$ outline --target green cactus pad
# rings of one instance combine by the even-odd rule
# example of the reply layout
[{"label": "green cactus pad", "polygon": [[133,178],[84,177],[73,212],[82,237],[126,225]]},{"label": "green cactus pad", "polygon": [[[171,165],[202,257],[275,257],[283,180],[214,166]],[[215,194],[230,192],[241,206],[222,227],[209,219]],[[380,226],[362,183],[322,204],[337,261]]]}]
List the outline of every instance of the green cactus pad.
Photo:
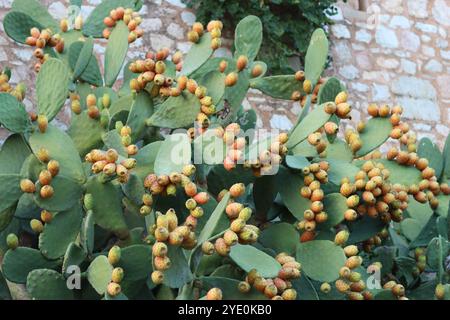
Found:
[{"label": "green cactus pad", "polygon": [[233,184],[238,183],[243,183],[247,185],[254,182],[255,178],[251,170],[244,169],[242,165],[238,165],[236,168],[231,171],[227,171],[224,169],[223,164],[219,164],[214,166],[209,172],[207,177],[208,185],[208,190],[212,195],[217,195],[224,189],[229,189]]},{"label": "green cactus pad", "polygon": [[0,174],[10,174],[15,173],[19,174],[21,170],[23,164],[28,157],[31,153],[30,149],[22,136],[18,134],[13,134],[7,138],[2,147],[0,153]]},{"label": "green cactus pad", "polygon": [[164,284],[172,288],[179,288],[193,279],[192,273],[189,267],[188,261],[181,247],[169,246],[168,251],[168,256],[171,262],[171,266],[166,272],[165,270]]},{"label": "green cactus pad", "polygon": [[210,58],[213,53],[213,49],[211,47],[211,36],[209,33],[205,33],[200,39],[198,43],[192,45],[189,51],[183,60],[183,64],[182,73],[189,76],[198,69]]},{"label": "green cactus pad", "polygon": [[79,79],[95,86],[99,87],[103,85],[103,81],[97,59],[93,53],[93,45],[92,38],[87,39],[89,40],[83,41],[77,41],[72,44],[69,49],[69,63],[71,67],[74,71],[73,76],[74,79]]},{"label": "green cactus pad", "polygon": [[[241,129],[243,132],[247,132],[250,130],[255,130],[258,116],[255,110],[253,109],[246,110],[242,107],[239,111],[237,115],[237,120],[236,122],[240,125]],[[254,136],[250,135],[249,138],[249,143],[253,142]]]},{"label": "green cactus pad", "polygon": [[235,34],[235,49],[234,58],[236,59],[242,55],[247,56],[249,61],[253,61],[256,57],[260,49],[262,41],[263,34],[262,29],[262,24],[260,19],[255,16],[249,15],[240,21],[236,27]]},{"label": "green cactus pad", "polygon": [[448,218],[449,206],[450,197],[449,195],[445,195],[441,194],[437,196],[437,197],[439,201],[439,205],[437,209],[436,208],[436,213],[443,217]]},{"label": "green cactus pad", "polygon": [[102,135],[106,132],[101,126],[99,120],[91,119],[88,115],[86,110],[79,115],[74,115],[71,121],[71,125],[68,131],[68,134],[71,138],[76,149],[79,154],[83,157],[89,152],[93,149],[100,148],[102,147]]},{"label": "green cactus pad", "polygon": [[377,160],[377,162],[381,162],[385,168],[389,170],[390,174],[389,180],[398,183],[408,186],[414,184],[418,184],[422,180],[421,176],[421,172],[414,167],[410,166],[405,166],[397,164],[397,162],[384,159],[380,160]]},{"label": "green cactus pad", "polygon": [[15,174],[0,174],[0,213],[7,209],[13,206],[19,199],[22,194],[20,187],[20,181],[21,179],[19,175]]},{"label": "green cactus pad", "polygon": [[414,240],[409,243],[409,248],[426,247],[433,238],[438,236],[438,220],[436,216],[431,216],[429,220],[424,224],[423,223],[423,227],[418,236],[416,236]]},{"label": "green cactus pad", "polygon": [[354,222],[349,223],[348,225],[350,233],[349,240],[348,238],[347,244],[353,244],[361,242],[373,237],[381,231],[386,225],[379,219],[375,219],[368,216],[363,216],[362,218]]},{"label": "green cactus pad", "polygon": [[14,0],[11,7],[14,12],[21,12],[27,14],[42,25],[43,27],[52,29],[53,32],[58,32],[59,26],[57,22],[51,15],[48,11],[39,1],[33,0]]},{"label": "green cactus pad", "polygon": [[1,272],[0,273],[0,299],[3,300],[11,300],[11,294],[9,290],[9,288]]},{"label": "green cactus pad", "polygon": [[282,252],[286,252],[290,255],[294,255],[296,251],[297,244],[299,241],[299,234],[294,227],[290,224],[283,222],[273,224],[268,228],[263,230],[258,240],[264,247],[273,249],[277,254]]},{"label": "green cactus pad", "polygon": [[36,84],[36,92],[39,114],[46,115],[50,122],[59,112],[64,105],[65,102],[69,93],[68,86],[69,88],[70,74],[69,68],[60,60],[51,57],[42,67],[37,77]]},{"label": "green cactus pad", "polygon": [[335,139],[330,139],[333,141],[327,145],[326,151],[327,159],[339,160],[347,162],[351,162],[353,159],[353,154],[348,144],[342,140],[337,138]]},{"label": "green cactus pad", "polygon": [[199,246],[204,242],[216,235],[221,233],[226,230],[229,226],[229,220],[225,213],[225,209],[227,205],[230,198],[230,194],[226,193],[213,212],[210,216],[208,220],[198,237],[198,242]]},{"label": "green cactus pad", "polygon": [[217,105],[223,97],[225,92],[225,75],[218,71],[211,71],[203,76],[199,83],[207,88],[207,95],[211,97],[213,104]]},{"label": "green cactus pad", "polygon": [[14,214],[17,218],[30,220],[33,219],[39,219],[41,210],[37,205],[34,200],[34,198],[33,194],[24,193],[19,199],[16,210],[15,214]]},{"label": "green cactus pad", "polygon": [[60,174],[82,184],[86,179],[79,154],[70,137],[65,133],[56,127],[51,125],[49,125],[45,133],[40,133],[39,131],[35,131],[30,137],[29,142],[34,153],[37,154],[41,148],[47,149],[49,152],[50,158],[58,161],[60,165]]},{"label": "green cactus pad", "polygon": [[24,105],[20,102],[13,96],[7,93],[0,93],[0,124],[7,129],[12,132],[17,133],[23,133],[28,131],[30,127],[31,123],[27,112]]},{"label": "green cactus pad", "polygon": [[300,195],[300,190],[304,185],[302,176],[297,173],[291,172],[281,167],[277,176],[280,195],[284,203],[291,213],[299,220],[303,220],[303,214],[305,210],[309,209],[310,203],[308,199],[304,198]]},{"label": "green cactus pad", "polygon": [[306,167],[309,167],[310,163],[306,158],[300,155],[287,155],[285,159],[286,163],[287,166],[292,169],[301,170]]},{"label": "green cactus pad", "polygon": [[423,225],[425,225],[429,220],[433,214],[433,211],[428,203],[423,204],[418,202],[411,196],[410,197],[408,204],[407,212],[409,216],[410,217],[419,221]]},{"label": "green cactus pad", "polygon": [[328,102],[335,102],[335,98],[340,92],[345,91],[345,89],[341,83],[340,80],[334,77],[330,77],[321,87],[318,93],[318,98],[317,102],[318,104],[322,104]]},{"label": "green cactus pad", "polygon": [[338,186],[340,186],[341,182],[343,178],[349,178],[352,182],[356,175],[360,170],[359,167],[345,161],[340,160],[336,160],[334,158],[330,159],[326,159],[329,163],[329,167],[328,174],[329,181]]},{"label": "green cactus pad", "polygon": [[155,174],[160,175],[164,174],[168,175],[174,172],[182,172],[183,167],[191,162],[191,144],[186,134],[173,134],[167,137],[165,141],[161,145],[157,156],[155,160],[154,168]]},{"label": "green cactus pad", "polygon": [[75,240],[78,236],[82,220],[82,210],[80,205],[76,205],[66,211],[60,212],[54,215],[54,216],[50,223],[46,223],[42,232],[39,237],[39,247],[42,254],[49,259],[56,259],[62,257],[65,253],[69,244]]},{"label": "green cactus pad", "polygon": [[311,38],[310,42],[305,59],[305,75],[306,79],[310,80],[313,86],[316,84],[324,70],[328,57],[329,45],[327,37],[323,29],[316,29],[313,34]]},{"label": "green cactus pad", "polygon": [[3,258],[2,268],[3,274],[7,280],[15,283],[26,284],[28,273],[33,270],[43,268],[54,269],[60,265],[60,262],[56,260],[48,260],[37,250],[26,247],[19,247],[14,250],[8,250]]},{"label": "green cactus pad", "polygon": [[325,112],[325,104],[318,106],[312,111],[295,127],[291,133],[288,141],[286,145],[288,148],[292,148],[307,138],[309,134],[310,134],[316,131],[326,123],[330,119],[331,115]]},{"label": "green cactus pad", "polygon": [[299,244],[297,248],[296,258],[302,265],[302,270],[309,278],[323,282],[329,282],[334,281],[339,278],[339,269],[344,266],[346,261],[346,257],[342,248],[330,241],[324,240],[314,240],[308,242]]},{"label": "green cactus pad", "polygon": [[344,219],[344,214],[348,207],[346,203],[346,198],[339,193],[332,193],[326,195],[323,201],[324,207],[324,211],[328,214],[328,218],[325,222],[318,225],[321,230],[329,229],[341,223]]},{"label": "green cactus pad", "polygon": [[116,25],[111,33],[105,53],[105,75],[104,73],[105,81],[105,86],[111,87],[115,82],[122,68],[124,60],[125,60],[129,46],[128,41],[128,37],[129,31],[127,25],[123,21],[119,21]]},{"label": "green cactus pad", "polygon": [[245,271],[249,272],[253,269],[257,269],[261,276],[267,278],[272,278],[277,277],[280,270],[281,266],[274,258],[252,246],[248,245],[242,245],[238,244],[232,247],[229,255],[232,260],[241,268]]},{"label": "green cactus pad", "polygon": [[128,156],[127,151],[122,142],[120,134],[115,130],[111,131],[108,131],[102,135],[102,139],[106,148],[110,149],[115,149],[119,154],[120,155],[127,158]]},{"label": "green cactus pad", "polygon": [[128,116],[127,125],[132,129],[131,134],[132,140],[137,141],[141,138],[146,128],[145,119],[149,118],[154,112],[153,100],[147,92],[143,91],[137,94],[135,99],[131,107],[130,112]]},{"label": "green cactus pad", "polygon": [[293,92],[296,91],[301,91],[301,83],[297,81],[293,75],[279,75],[277,76],[261,77],[250,80],[250,86],[251,88],[259,90],[265,94],[278,99],[290,100]]},{"label": "green cactus pad", "polygon": [[[87,67],[91,59],[94,47],[94,42],[92,37],[89,37],[84,41],[78,56],[74,67],[73,68],[73,78],[76,79],[80,77]],[[71,49],[72,51],[73,46],[72,44]]]},{"label": "green cactus pad", "polygon": [[393,128],[389,118],[383,118],[379,117],[370,119],[366,124],[365,129],[360,134],[362,145],[361,149],[356,152],[356,157],[362,157],[366,155],[374,150],[380,146],[388,139]]},{"label": "green cactus pad", "polygon": [[80,241],[83,247],[87,252],[87,253],[92,254],[94,247],[95,233],[94,235],[95,225],[95,219],[94,215],[92,211],[88,211],[82,223],[82,227],[80,235]]},{"label": "green cactus pad", "polygon": [[30,36],[30,29],[34,27],[41,29],[43,29],[42,25],[28,15],[28,14],[16,11],[11,11],[4,17],[3,24],[4,29],[6,34],[15,41],[20,43],[25,44],[26,38]]},{"label": "green cactus pad", "polygon": [[130,95],[131,93],[130,83],[132,79],[136,79],[139,75],[134,73],[129,70],[129,66],[133,62],[131,61],[126,64],[125,64],[123,72],[123,83],[118,93],[120,97]]},{"label": "green cactus pad", "polygon": [[93,260],[89,266],[87,270],[87,278],[89,282],[99,295],[103,295],[106,291],[108,284],[110,283],[113,269],[106,256],[100,255]]},{"label": "green cactus pad", "polygon": [[255,180],[253,184],[253,188],[252,192],[256,210],[255,212],[256,216],[266,220],[268,212],[269,212],[278,193],[278,187],[276,183],[276,175],[265,175]]},{"label": "green cactus pad", "polygon": [[102,38],[102,33],[105,28],[104,19],[110,15],[110,11],[119,7],[137,9],[136,6],[139,0],[105,0],[95,7],[95,8],[85,22],[82,31],[85,36],[91,36],[95,38]]},{"label": "green cactus pad", "polygon": [[26,285],[27,289],[31,296],[35,300],[70,300],[74,299],[74,295],[73,291],[68,288],[66,281],[63,276],[59,273],[53,270],[45,269],[35,269],[28,274]]},{"label": "green cactus pad", "polygon": [[124,272],[123,282],[132,282],[139,281],[145,279],[151,275],[152,269],[152,259],[151,246],[145,245],[132,245],[121,249],[121,257],[117,266],[123,268]]},{"label": "green cactus pad", "polygon": [[442,153],[437,145],[433,143],[430,139],[425,137],[420,140],[418,144],[417,155],[421,158],[425,158],[429,160],[429,166],[435,170],[436,177],[440,178],[443,171],[444,165],[444,159]]},{"label": "green cactus pad", "polygon": [[1,212],[0,213],[0,231],[3,231],[9,225],[13,218],[15,214],[15,206],[13,206],[11,207],[6,209]]},{"label": "green cactus pad", "polygon": [[134,157],[137,162],[136,168],[132,171],[143,181],[147,175],[154,172],[154,164],[160,148],[162,144],[160,140],[147,145],[139,150],[138,154]]},{"label": "green cactus pad", "polygon": [[71,179],[68,178],[61,175],[58,175],[52,179],[51,185],[54,189],[54,193],[52,197],[46,199],[42,198],[39,193],[41,186],[38,182],[36,188],[35,201],[38,206],[44,209],[55,212],[64,211],[70,209],[74,205],[81,200],[82,194],[82,187]]},{"label": "green cactus pad", "polygon": [[430,268],[435,271],[442,272],[444,262],[448,254],[449,248],[448,243],[443,237],[439,236],[431,240],[427,247],[427,263]]},{"label": "green cactus pad", "polygon": [[95,178],[93,178],[88,181],[87,188],[87,192],[93,195],[94,202],[93,211],[96,224],[105,229],[121,233],[127,230],[127,227],[123,216],[121,200],[119,195],[119,191],[113,184],[109,183],[102,184]]},{"label": "green cactus pad", "polygon": [[319,156],[315,147],[310,144],[306,139],[298,144],[294,147],[288,150],[295,156],[299,155],[304,157],[313,158],[317,157]]},{"label": "green cactus pad", "polygon": [[223,300],[267,300],[267,297],[262,293],[258,291],[253,287],[250,292],[246,293],[241,293],[238,289],[238,285],[240,281],[233,279],[226,278],[220,277],[201,277],[198,279],[202,284],[205,292],[212,288],[221,288],[223,295]]},{"label": "green cactus pad", "polygon": [[62,272],[66,277],[73,273],[73,270],[69,270],[69,267],[74,266],[80,266],[84,261],[87,255],[85,250],[79,246],[74,242],[71,242],[67,247],[67,249],[64,255],[62,268]]},{"label": "green cactus pad", "polygon": [[165,127],[174,129],[192,126],[200,109],[200,103],[197,97],[186,91],[177,97],[170,97],[161,104],[157,106],[154,114],[148,119],[146,123],[148,126]]},{"label": "green cactus pad", "polygon": [[[230,112],[228,116],[224,118],[221,124],[228,123],[234,119],[237,113],[238,113],[243,101],[247,94],[250,85],[248,73],[242,72],[239,75],[237,83],[234,86],[226,88],[225,94],[224,98],[228,104],[230,108]],[[229,64],[229,68],[234,66],[230,65]]]},{"label": "green cactus pad", "polygon": [[139,177],[132,173],[129,178],[127,182],[127,183],[122,185],[122,189],[125,195],[137,206],[142,205],[142,196],[144,195],[145,191],[144,187],[141,180],[140,181]]}]

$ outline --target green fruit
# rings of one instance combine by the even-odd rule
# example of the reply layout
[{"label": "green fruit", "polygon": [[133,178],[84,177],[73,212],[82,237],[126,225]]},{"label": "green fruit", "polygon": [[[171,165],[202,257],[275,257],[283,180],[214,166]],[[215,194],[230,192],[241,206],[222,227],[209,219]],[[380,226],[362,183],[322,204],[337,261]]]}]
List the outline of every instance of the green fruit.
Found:
[{"label": "green fruit", "polygon": [[114,268],[112,272],[111,279],[112,281],[116,283],[120,283],[122,280],[124,276],[124,270],[122,268],[118,267],[119,268]]},{"label": "green fruit", "polygon": [[93,210],[94,206],[94,202],[93,195],[88,193],[84,195],[84,205],[87,211],[88,210]]},{"label": "green fruit", "polygon": [[19,240],[17,236],[17,235],[11,233],[10,235],[9,233],[6,239],[7,244],[8,248],[13,250],[16,249],[19,245]]}]

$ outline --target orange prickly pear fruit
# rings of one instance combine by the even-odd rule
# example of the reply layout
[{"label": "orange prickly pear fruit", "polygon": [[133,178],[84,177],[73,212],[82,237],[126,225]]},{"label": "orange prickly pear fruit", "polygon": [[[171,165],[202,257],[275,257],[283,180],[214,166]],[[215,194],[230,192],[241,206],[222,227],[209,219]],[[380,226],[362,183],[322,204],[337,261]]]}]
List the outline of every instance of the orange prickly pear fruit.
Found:
[{"label": "orange prickly pear fruit", "polygon": [[236,72],[232,72],[228,74],[225,79],[225,85],[228,87],[234,86],[237,82],[238,80],[238,76]]},{"label": "orange prickly pear fruit", "polygon": [[22,179],[20,183],[20,187],[22,191],[22,192],[29,193],[34,193],[36,190],[35,184],[30,180],[28,179]]},{"label": "orange prickly pear fruit", "polygon": [[223,297],[221,289],[217,288],[213,288],[209,290],[206,296],[206,300],[222,300]]}]

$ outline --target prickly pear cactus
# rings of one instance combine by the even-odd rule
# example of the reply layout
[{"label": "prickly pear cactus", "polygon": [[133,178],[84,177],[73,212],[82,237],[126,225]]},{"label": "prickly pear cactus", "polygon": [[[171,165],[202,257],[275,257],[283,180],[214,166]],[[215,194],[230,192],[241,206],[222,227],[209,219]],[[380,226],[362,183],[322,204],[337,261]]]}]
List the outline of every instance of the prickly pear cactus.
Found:
[{"label": "prickly pear cactus", "polygon": [[[242,20],[236,28],[233,58],[217,58],[214,53],[221,45],[222,21],[212,21],[206,26],[196,22],[186,36],[192,45],[187,55],[164,48],[156,52],[143,53],[142,58],[125,62],[128,49],[142,34],[139,0],[105,0],[87,17],[77,17],[72,25],[66,18],[58,23],[38,1],[15,1],[3,21],[5,31],[13,40],[34,47],[37,99],[34,112],[27,113],[22,103],[27,89],[22,85],[10,86],[11,70],[4,68],[0,74],[0,124],[12,133],[0,150],[0,208],[1,298],[11,297],[4,278],[12,285],[23,285],[31,299],[271,299],[278,300],[331,299],[369,300],[374,299],[450,299],[449,254],[450,139],[442,152],[430,139],[418,140],[402,117],[401,106],[368,105],[369,120],[340,133],[340,124],[352,116],[345,85],[336,78],[321,78],[328,54],[328,41],[322,29],[313,33],[304,68],[292,75],[266,77],[267,66],[261,61],[255,61],[262,39],[261,21],[252,15]],[[241,106],[250,87],[275,98],[295,101],[303,109],[292,131],[262,137],[255,131],[256,113]],[[73,110],[69,132],[63,132],[51,122],[65,105]],[[94,49],[97,38],[107,39],[103,69]],[[386,142],[396,145],[383,155],[378,149]]]}]

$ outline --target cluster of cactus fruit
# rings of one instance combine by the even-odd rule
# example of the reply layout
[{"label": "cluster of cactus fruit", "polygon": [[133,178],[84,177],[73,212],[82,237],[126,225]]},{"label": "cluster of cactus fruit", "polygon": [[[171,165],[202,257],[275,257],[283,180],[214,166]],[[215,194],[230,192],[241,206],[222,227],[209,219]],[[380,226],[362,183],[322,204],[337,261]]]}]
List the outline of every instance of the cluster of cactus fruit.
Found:
[{"label": "cluster of cactus fruit", "polygon": [[[242,20],[236,28],[233,57],[216,57],[213,52],[221,46],[222,22],[213,20],[206,27],[196,22],[187,36],[192,45],[187,55],[164,48],[124,64],[129,46],[146,31],[139,28],[141,0],[110,0],[101,2],[84,21],[80,15],[71,26],[67,19],[57,22],[36,0],[15,0],[3,21],[5,33],[15,41],[37,47],[36,112],[27,112],[22,102],[26,93],[24,85],[10,86],[11,71],[3,67],[0,74],[0,124],[11,132],[0,152],[0,251],[2,258],[0,278],[1,298],[10,299],[9,287],[21,288],[30,299],[269,299],[280,300],[335,299],[365,300],[376,299],[450,299],[449,232],[450,139],[442,152],[427,138],[419,141],[401,117],[401,106],[368,105],[369,120],[339,133],[351,116],[351,100],[338,78],[321,78],[328,55],[328,42],[322,29],[315,30],[305,59],[305,68],[292,75],[264,76],[267,68],[263,61],[255,61],[262,40],[261,21],[252,15]],[[299,103],[302,109],[297,123],[289,133],[279,133],[262,138],[255,135],[256,113],[241,106],[250,87],[273,97]],[[70,104],[72,115],[69,128],[65,133],[51,122],[66,104]],[[106,44],[104,67],[100,69],[93,40]],[[393,146],[384,156],[378,149],[386,142]]]}]

